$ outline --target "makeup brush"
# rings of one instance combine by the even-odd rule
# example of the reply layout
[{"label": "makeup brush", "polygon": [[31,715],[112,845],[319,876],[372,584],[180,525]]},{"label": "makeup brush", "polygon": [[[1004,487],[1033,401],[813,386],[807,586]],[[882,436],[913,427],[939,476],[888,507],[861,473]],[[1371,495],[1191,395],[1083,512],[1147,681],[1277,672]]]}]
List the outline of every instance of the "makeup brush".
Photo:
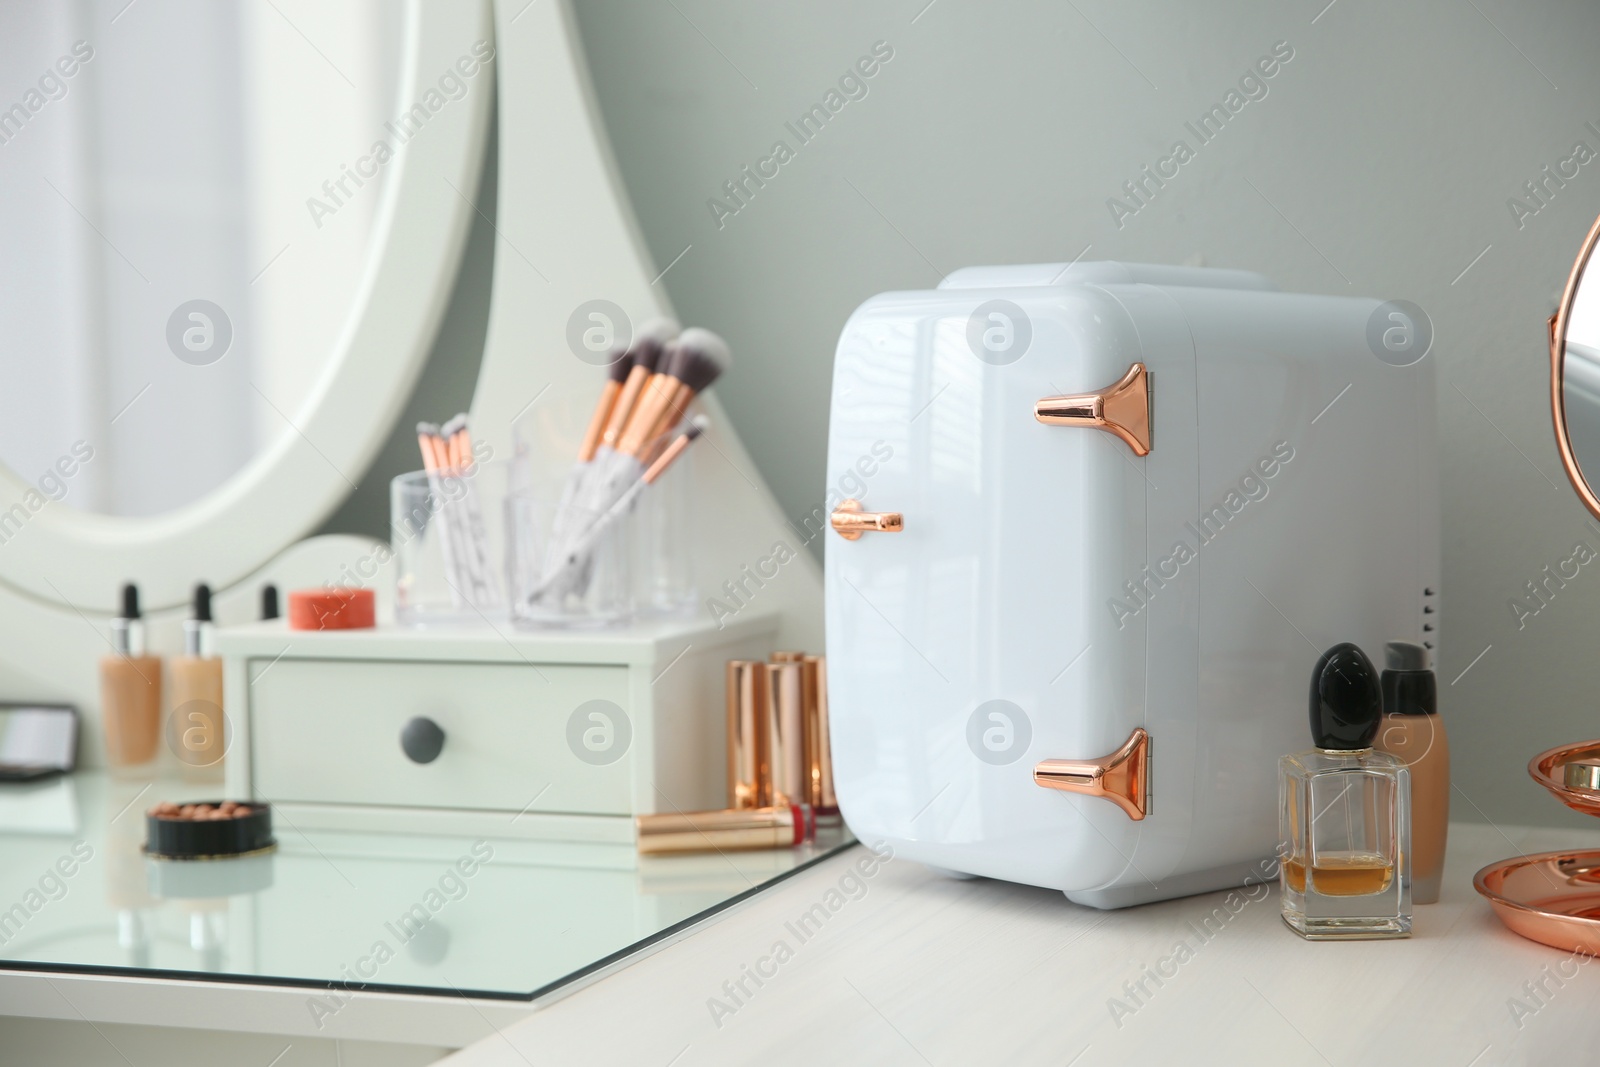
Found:
[{"label": "makeup brush", "polygon": [[703,415],[695,417],[682,433],[671,440],[637,480],[633,482],[611,506],[583,533],[556,571],[548,576],[529,596],[529,600],[537,600],[559,585],[570,573],[583,565],[606,532],[632,509],[633,505],[646,488],[654,484],[704,432],[710,421]]},{"label": "makeup brush", "polygon": [[594,489],[584,502],[583,513],[599,516],[643,473],[644,459],[659,437],[682,419],[689,404],[731,364],[731,354],[725,341],[707,329],[689,328],[670,344],[659,369],[649,380],[618,441],[616,452],[596,471],[600,478],[591,480]]},{"label": "makeup brush", "polygon": [[456,543],[459,537],[453,515],[446,511],[445,479],[449,469],[448,450],[444,443],[438,426],[425,422],[418,422],[416,430],[430,492],[437,509],[434,514],[440,521],[432,523],[437,530],[453,603],[458,609],[464,606],[466,581],[462,568],[462,554]]},{"label": "makeup brush", "polygon": [[545,572],[547,578],[552,576],[551,562],[580,586],[587,577],[585,568],[571,569],[563,561],[573,553],[585,530],[615,502],[644,473],[645,458],[660,437],[681,420],[692,399],[711,385],[731,363],[731,354],[725,340],[703,328],[689,328],[668,346],[658,371],[649,378],[619,438],[614,454],[598,453],[574,512],[576,519],[562,539],[552,541]]},{"label": "makeup brush", "polygon": [[624,350],[608,367],[608,377],[603,386],[578,452],[578,464],[586,463],[591,460],[598,448],[616,402],[635,364],[633,353]]},{"label": "makeup brush", "polygon": [[651,319],[643,324],[630,349],[633,365],[603,431],[600,444],[604,447],[614,449],[641,396],[648,381],[659,368],[660,362],[668,347],[680,334],[681,328],[675,320],[665,317]]},{"label": "makeup brush", "polygon": [[470,584],[471,604],[480,609],[499,607],[498,589],[492,578],[487,532],[476,486],[470,476],[476,473],[476,463],[466,413],[460,413],[441,427],[440,434],[444,440],[450,461],[449,475],[456,480],[459,487],[459,498],[446,506],[455,506],[459,529],[463,534],[465,576]]},{"label": "makeup brush", "polygon": [[[654,372],[664,348],[680,331],[679,324],[671,318],[657,317],[642,324],[630,347],[610,368],[610,373],[580,448],[576,463],[569,475],[554,513],[548,542],[553,551],[574,534],[573,524],[580,522],[575,510],[597,454],[610,455],[646,383]],[[551,554],[544,562],[552,567],[559,557]]]},{"label": "makeup brush", "polygon": [[577,459],[567,477],[555,514],[556,524],[560,523],[580,491],[585,473],[601,443],[619,398],[636,364],[631,352],[623,351],[608,369],[608,376],[580,445]]},{"label": "makeup brush", "polygon": [[724,339],[711,331],[696,327],[684,331],[670,346],[659,372],[652,377],[618,442],[617,451],[639,460],[657,437],[679,422],[691,401],[714,382],[731,365],[731,353]]},{"label": "makeup brush", "polygon": [[592,487],[597,475],[608,468],[617,443],[668,345],[680,332],[679,323],[668,317],[655,317],[642,324],[628,349],[629,369],[603,424],[597,445],[591,450],[583,449],[558,503],[551,522],[540,574],[548,575],[561,565],[564,551],[600,513],[594,509],[598,491]]}]

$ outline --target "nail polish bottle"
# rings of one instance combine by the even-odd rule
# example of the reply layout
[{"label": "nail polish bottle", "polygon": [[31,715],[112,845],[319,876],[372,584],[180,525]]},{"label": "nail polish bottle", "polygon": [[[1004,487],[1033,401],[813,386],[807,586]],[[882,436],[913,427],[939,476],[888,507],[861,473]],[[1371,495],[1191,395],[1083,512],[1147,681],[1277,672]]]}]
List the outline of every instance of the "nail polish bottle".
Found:
[{"label": "nail polish bottle", "polygon": [[1372,748],[1383,710],[1378,673],[1357,645],[1335,645],[1319,658],[1310,685],[1310,726],[1315,749],[1280,758],[1281,900],[1284,923],[1311,940],[1396,938],[1410,936],[1410,775],[1402,761]]},{"label": "nail polish bottle", "polygon": [[1386,667],[1381,676],[1384,714],[1375,743],[1377,748],[1404,762],[1411,775],[1412,903],[1429,904],[1438,902],[1447,840],[1450,792],[1449,748],[1443,721],[1437,712],[1437,688],[1428,650],[1421,645],[1394,641],[1386,644]]},{"label": "nail polish bottle", "polygon": [[280,609],[278,589],[275,584],[269,583],[262,587],[260,594],[260,621],[267,621],[274,620],[280,617]]},{"label": "nail polish bottle", "polygon": [[194,588],[191,617],[183,622],[184,654],[169,660],[171,709],[166,730],[168,744],[179,760],[186,778],[212,780],[221,779],[225,741],[222,660],[214,654],[214,627],[209,586],[202,583]]},{"label": "nail polish bottle", "polygon": [[126,776],[153,773],[158,748],[162,684],[160,658],[146,654],[144,624],[141,617],[137,585],[130,583],[123,585],[120,615],[111,621],[112,653],[102,658],[100,665],[102,727],[108,767],[115,773]]}]

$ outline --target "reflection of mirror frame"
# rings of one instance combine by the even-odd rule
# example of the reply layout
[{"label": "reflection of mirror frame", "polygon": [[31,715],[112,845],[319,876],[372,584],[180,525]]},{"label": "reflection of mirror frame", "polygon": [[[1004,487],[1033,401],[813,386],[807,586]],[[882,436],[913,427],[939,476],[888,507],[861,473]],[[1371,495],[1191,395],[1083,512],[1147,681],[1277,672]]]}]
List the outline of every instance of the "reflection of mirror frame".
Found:
[{"label": "reflection of mirror frame", "polygon": [[[445,310],[476,208],[465,198],[477,190],[493,97],[491,82],[438,114],[397,153],[378,208],[370,254],[352,306],[321,378],[279,438],[221,486],[189,505],[159,516],[133,517],[93,514],[54,504],[42,507],[0,547],[0,582],[33,599],[94,610],[111,608],[123,580],[140,580],[150,610],[184,604],[192,582],[204,578],[221,590],[245,577],[312,530],[344,500],[386,439],[422,368]],[[495,43],[490,0],[411,0],[406,6],[405,50],[399,83],[402,102],[416,101],[477,41]],[[10,470],[0,466],[0,512],[6,512],[34,487]]]},{"label": "reflection of mirror frame", "polygon": [[1567,331],[1577,291],[1600,235],[1600,218],[1597,218],[1586,236],[1570,274],[1557,310],[1548,321],[1551,362],[1551,397],[1555,434],[1562,461],[1569,479],[1588,510],[1600,518],[1600,499],[1585,480],[1572,448],[1566,418],[1564,388],[1564,359]]}]

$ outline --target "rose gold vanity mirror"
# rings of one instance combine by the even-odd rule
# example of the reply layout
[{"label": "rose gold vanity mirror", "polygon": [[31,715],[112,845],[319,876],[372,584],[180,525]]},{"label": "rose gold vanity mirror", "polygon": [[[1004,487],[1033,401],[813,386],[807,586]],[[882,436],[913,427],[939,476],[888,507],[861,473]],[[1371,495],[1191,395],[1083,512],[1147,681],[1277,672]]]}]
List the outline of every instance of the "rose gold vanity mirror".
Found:
[{"label": "rose gold vanity mirror", "polygon": [[[1548,322],[1552,414],[1559,451],[1568,477],[1587,508],[1600,519],[1600,500],[1585,473],[1600,475],[1600,263],[1590,272],[1591,259],[1600,236],[1599,218],[1584,238],[1557,310]],[[1600,850],[1590,849],[1521,856],[1493,863],[1478,872],[1473,883],[1509,929],[1526,938],[1558,948],[1595,954],[1600,951]],[[1600,816],[1600,739],[1572,743],[1538,754],[1529,763],[1532,778],[1572,809]]]}]

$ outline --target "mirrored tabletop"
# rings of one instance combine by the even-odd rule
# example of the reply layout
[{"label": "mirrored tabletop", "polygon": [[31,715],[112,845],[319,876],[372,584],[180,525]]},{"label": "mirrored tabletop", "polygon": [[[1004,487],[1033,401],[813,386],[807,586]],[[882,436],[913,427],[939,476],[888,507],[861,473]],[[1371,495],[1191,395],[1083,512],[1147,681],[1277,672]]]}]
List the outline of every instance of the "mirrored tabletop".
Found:
[{"label": "mirrored tabletop", "polygon": [[182,861],[152,859],[143,852],[146,811],[158,801],[217,799],[222,785],[173,779],[122,782],[93,771],[37,783],[0,785],[0,969],[169,977],[305,987],[326,991],[315,1011],[337,1012],[344,989],[532,1000],[616,962],[854,842],[844,829],[819,830],[816,843],[784,850],[641,856],[630,846],[298,829],[274,813],[275,850],[233,859]]}]

